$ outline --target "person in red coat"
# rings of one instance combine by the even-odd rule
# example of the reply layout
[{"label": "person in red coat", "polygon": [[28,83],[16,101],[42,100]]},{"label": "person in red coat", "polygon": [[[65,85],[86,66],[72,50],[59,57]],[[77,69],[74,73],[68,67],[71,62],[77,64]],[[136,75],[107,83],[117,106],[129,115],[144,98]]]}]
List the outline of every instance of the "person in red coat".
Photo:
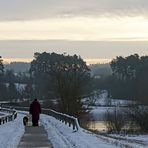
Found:
[{"label": "person in red coat", "polygon": [[41,108],[40,104],[37,100],[36,98],[31,104],[30,107],[29,111],[32,116],[32,122],[33,126],[38,126],[39,117],[41,112]]}]

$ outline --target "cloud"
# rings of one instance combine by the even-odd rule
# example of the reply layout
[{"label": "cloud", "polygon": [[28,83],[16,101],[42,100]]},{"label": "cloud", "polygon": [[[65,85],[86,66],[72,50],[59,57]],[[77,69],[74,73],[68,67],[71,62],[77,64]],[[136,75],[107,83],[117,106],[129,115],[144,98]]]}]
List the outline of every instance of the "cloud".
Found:
[{"label": "cloud", "polygon": [[80,17],[78,18],[62,18],[48,19],[40,20],[20,21],[4,22],[0,22],[0,40],[46,40],[50,39],[59,40],[65,40],[86,41],[148,41],[148,28],[147,30],[148,23],[148,19],[146,19],[142,17],[124,17],[119,19],[111,18],[113,17],[107,18],[98,18],[84,17]]},{"label": "cloud", "polygon": [[17,20],[24,20],[41,19],[45,19],[53,17],[61,17],[90,16],[94,16],[94,17],[102,15],[108,16],[112,15],[119,16],[123,15],[128,16],[135,16],[140,15],[147,16],[148,14],[148,1],[146,0],[0,0],[0,20],[2,21]]}]

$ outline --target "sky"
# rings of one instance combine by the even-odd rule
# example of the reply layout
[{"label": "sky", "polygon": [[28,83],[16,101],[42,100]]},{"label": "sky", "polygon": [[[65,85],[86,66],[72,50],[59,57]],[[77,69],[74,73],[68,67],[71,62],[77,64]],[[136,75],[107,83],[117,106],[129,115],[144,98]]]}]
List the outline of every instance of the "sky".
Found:
[{"label": "sky", "polygon": [[137,53],[141,55],[148,55],[148,0],[75,0],[12,0],[0,0],[0,54],[6,61],[17,60],[29,61],[32,60],[34,52],[41,52],[45,51],[72,54],[77,54],[88,61],[94,62],[99,61],[104,62],[109,61],[117,56],[127,56],[131,54]]}]

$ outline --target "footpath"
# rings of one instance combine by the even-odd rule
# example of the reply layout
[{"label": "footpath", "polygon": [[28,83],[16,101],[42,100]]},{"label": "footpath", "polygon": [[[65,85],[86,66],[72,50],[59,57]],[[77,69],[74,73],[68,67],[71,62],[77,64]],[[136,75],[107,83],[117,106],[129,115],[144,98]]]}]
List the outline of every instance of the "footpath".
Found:
[{"label": "footpath", "polygon": [[31,126],[31,122],[29,117],[29,122],[27,126],[25,128],[25,132],[21,139],[21,140],[19,144],[18,148],[52,148],[52,146],[50,142],[47,137],[47,134],[43,127],[44,126],[39,126],[35,127]]}]

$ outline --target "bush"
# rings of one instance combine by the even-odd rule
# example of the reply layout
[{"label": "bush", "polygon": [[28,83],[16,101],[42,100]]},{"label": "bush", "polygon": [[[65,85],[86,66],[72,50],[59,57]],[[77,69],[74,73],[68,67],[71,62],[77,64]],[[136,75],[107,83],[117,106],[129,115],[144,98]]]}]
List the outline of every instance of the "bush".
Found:
[{"label": "bush", "polygon": [[126,121],[125,122],[125,117],[123,112],[117,108],[112,109],[114,110],[107,110],[105,116],[105,121],[106,119],[105,123],[107,128],[109,132],[115,132],[119,133],[125,125]]},{"label": "bush", "polygon": [[133,122],[135,122],[136,125],[140,127],[141,131],[146,132],[148,132],[148,107],[142,106],[135,106],[137,107],[132,107],[134,108],[130,109],[129,116]]}]

